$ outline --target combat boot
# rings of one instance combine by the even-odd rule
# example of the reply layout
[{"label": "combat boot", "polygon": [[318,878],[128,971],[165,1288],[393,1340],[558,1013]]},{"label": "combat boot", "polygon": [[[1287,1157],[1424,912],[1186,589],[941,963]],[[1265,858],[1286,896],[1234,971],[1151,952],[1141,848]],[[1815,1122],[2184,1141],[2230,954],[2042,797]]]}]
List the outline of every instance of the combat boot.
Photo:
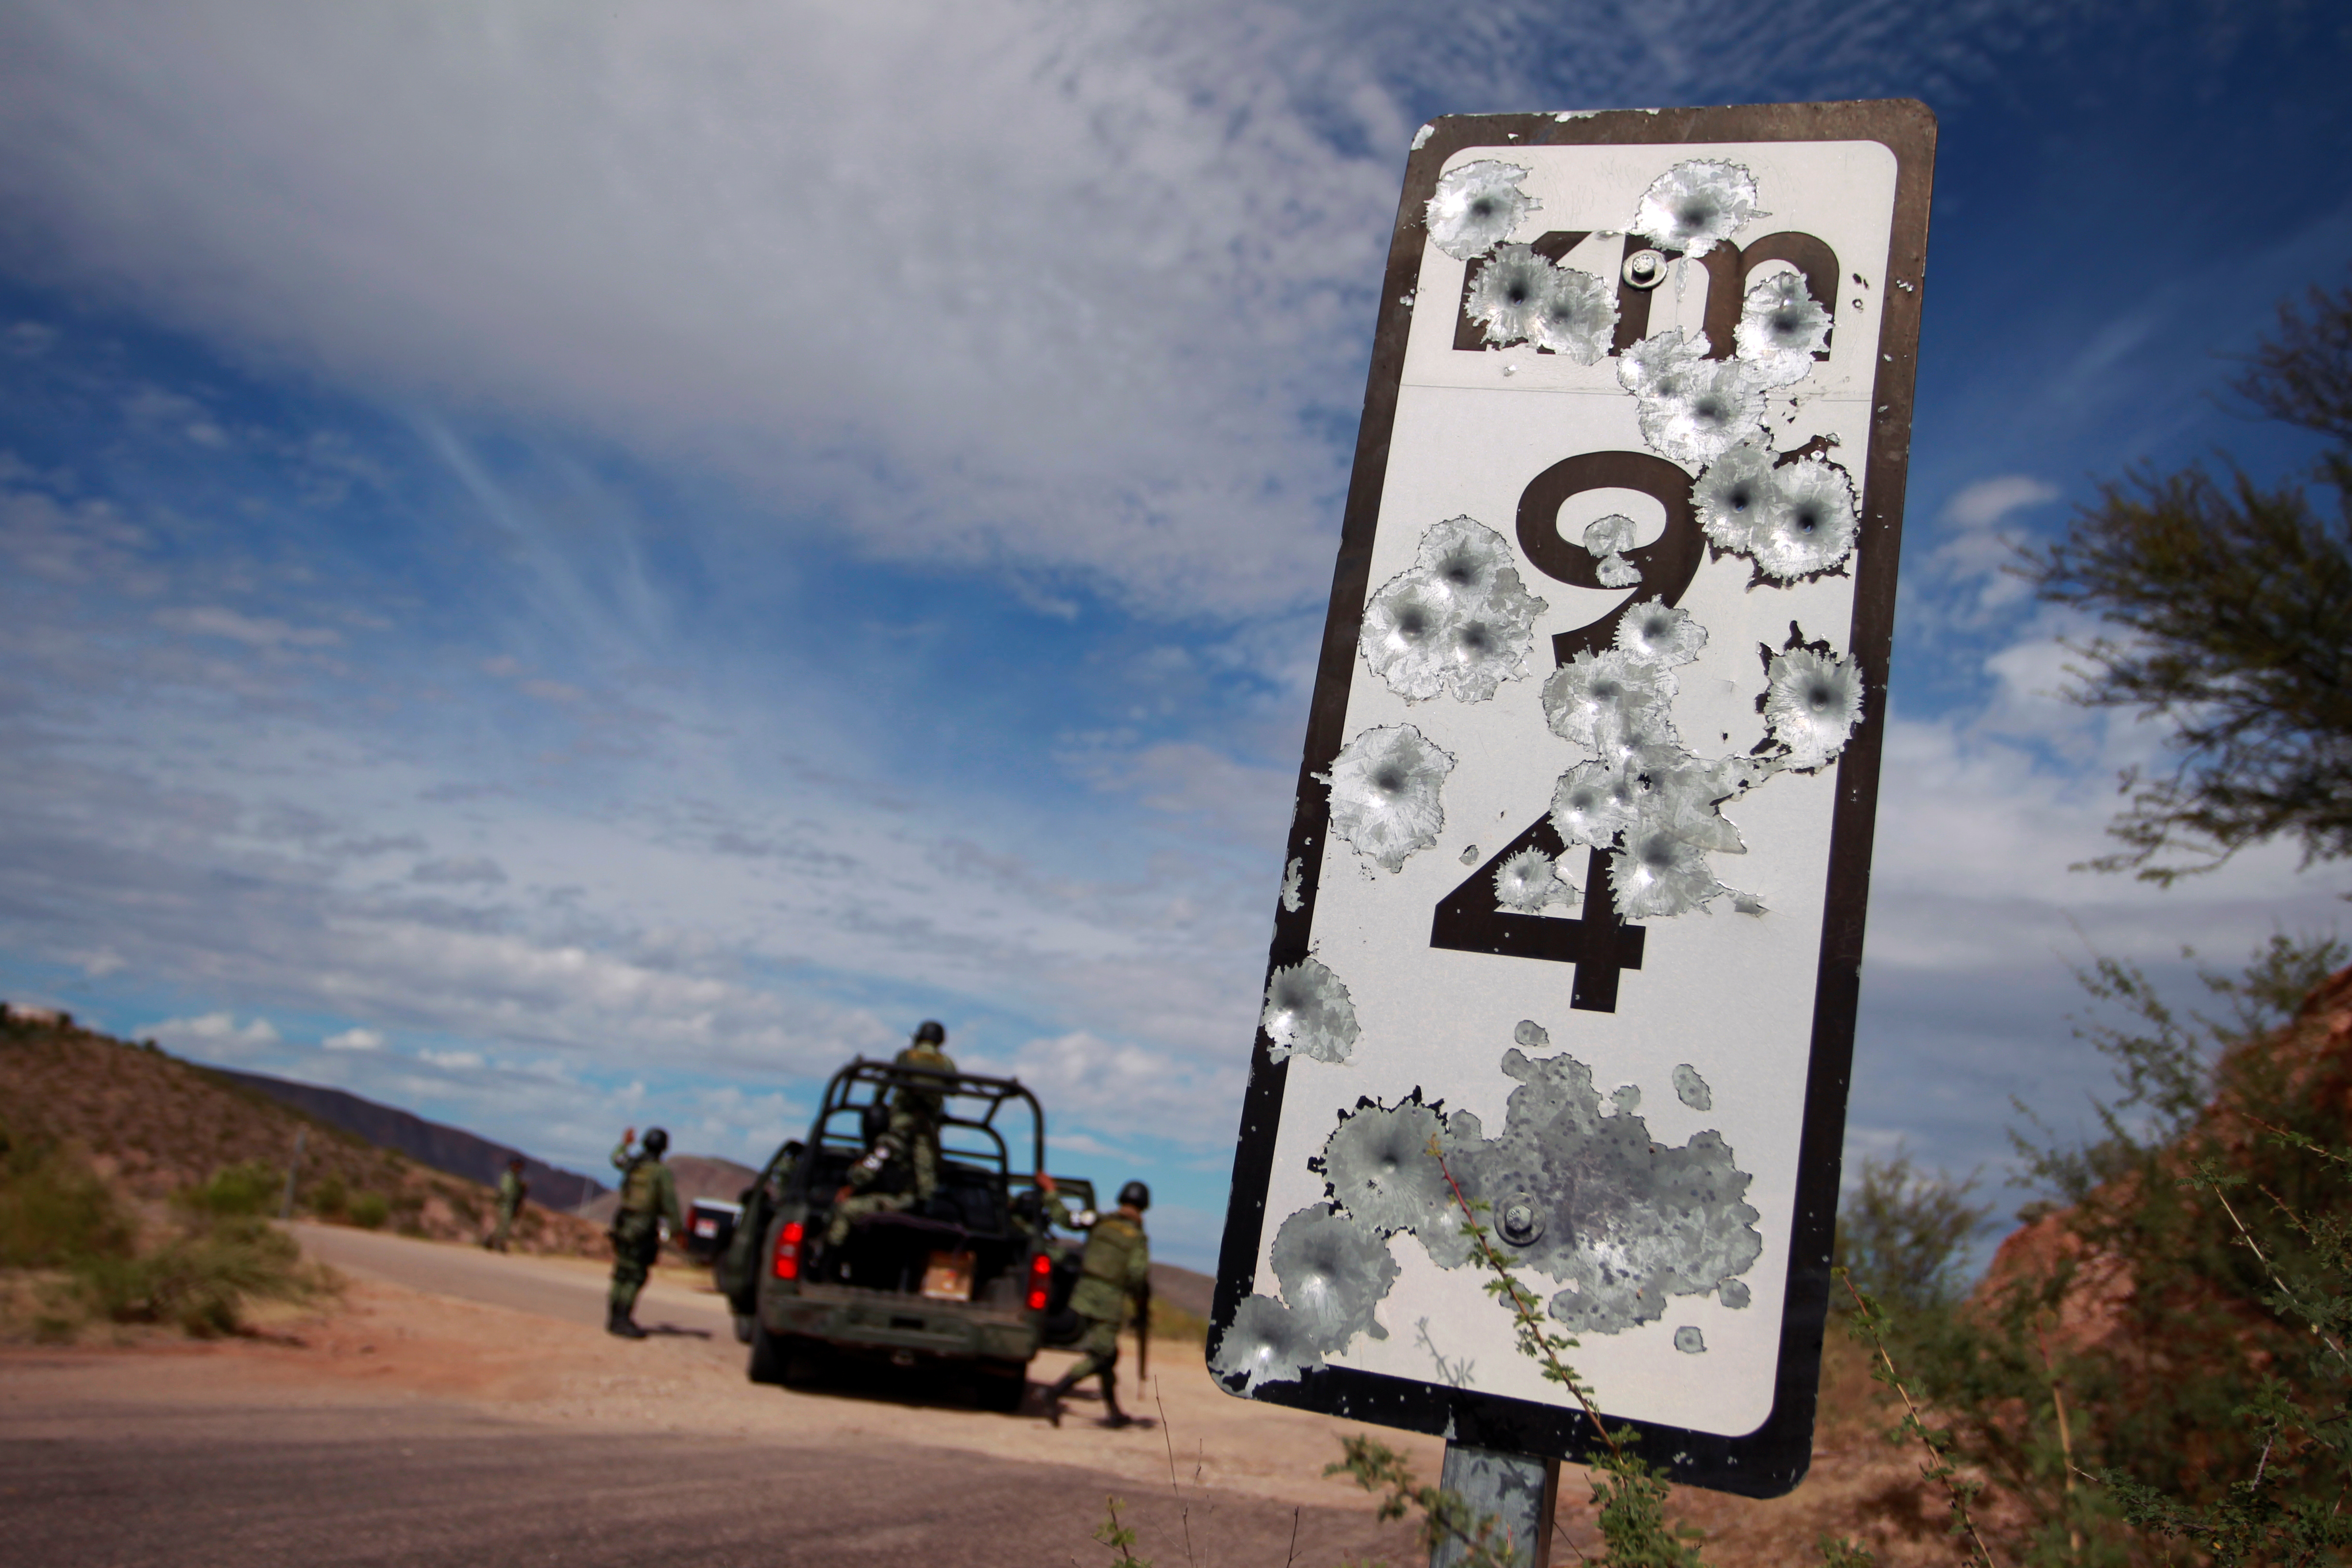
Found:
[{"label": "combat boot", "polygon": [[1133,1418],[1125,1414],[1118,1405],[1112,1377],[1108,1372],[1101,1377],[1102,1395],[1108,1413],[1103,1424],[1114,1429],[1123,1428],[1133,1424]]},{"label": "combat boot", "polygon": [[631,1310],[617,1303],[608,1303],[607,1333],[637,1341],[646,1337],[646,1331],[634,1322]]},{"label": "combat boot", "polygon": [[1078,1380],[1078,1373],[1074,1371],[1051,1384],[1045,1392],[1044,1396],[1048,1421],[1057,1429],[1062,1422],[1062,1399],[1069,1394]]}]

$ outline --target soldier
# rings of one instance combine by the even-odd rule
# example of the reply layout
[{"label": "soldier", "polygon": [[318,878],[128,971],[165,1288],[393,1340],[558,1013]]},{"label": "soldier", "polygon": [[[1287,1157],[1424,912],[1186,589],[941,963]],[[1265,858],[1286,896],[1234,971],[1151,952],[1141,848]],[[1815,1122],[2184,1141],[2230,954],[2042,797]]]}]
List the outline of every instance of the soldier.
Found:
[{"label": "soldier", "polygon": [[666,1218],[674,1234],[684,1229],[673,1173],[661,1161],[669,1141],[664,1129],[651,1128],[646,1133],[640,1153],[630,1153],[635,1129],[626,1130],[612,1155],[613,1165],[623,1173],[619,1204],[610,1233],[615,1257],[608,1301],[608,1333],[640,1340],[646,1332],[633,1321],[634,1304],[658,1254],[661,1237],[660,1223]]},{"label": "soldier", "polygon": [[485,1248],[503,1252],[509,1251],[509,1237],[527,1195],[528,1186],[521,1174],[525,1164],[524,1158],[519,1154],[509,1158],[498,1184],[495,1202],[497,1221],[494,1232],[482,1242]]},{"label": "soldier", "polygon": [[1149,1188],[1140,1181],[1130,1181],[1119,1191],[1118,1211],[1094,1219],[1081,1262],[1081,1276],[1070,1297],[1070,1306],[1085,1321],[1080,1361],[1045,1392],[1049,1419],[1059,1427],[1062,1398],[1087,1375],[1099,1373],[1108,1425],[1115,1428],[1129,1425],[1132,1419],[1120,1409],[1116,1397],[1115,1371],[1118,1352],[1118,1332],[1129,1300],[1136,1301],[1143,1315],[1140,1331],[1148,1335],[1149,1248],[1140,1218],[1150,1203]]},{"label": "soldier", "polygon": [[[936,1191],[941,1121],[945,1109],[944,1089],[904,1082],[890,1096],[887,1126],[863,1158],[852,1166],[838,1192],[824,1241],[828,1253],[841,1247],[856,1219],[867,1214],[902,1211],[928,1201]],[[919,1026],[908,1047],[898,1053],[892,1065],[928,1075],[954,1073],[955,1063],[943,1050],[947,1032],[938,1021],[926,1021]]]}]

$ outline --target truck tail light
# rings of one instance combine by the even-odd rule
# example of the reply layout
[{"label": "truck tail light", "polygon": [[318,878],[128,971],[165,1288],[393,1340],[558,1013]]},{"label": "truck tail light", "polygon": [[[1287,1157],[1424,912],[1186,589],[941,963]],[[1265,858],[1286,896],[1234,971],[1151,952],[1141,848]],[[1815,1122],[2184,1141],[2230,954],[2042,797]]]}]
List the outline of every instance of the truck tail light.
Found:
[{"label": "truck tail light", "polygon": [[1030,1279],[1026,1302],[1027,1309],[1036,1312],[1045,1310],[1048,1300],[1047,1289],[1052,1264],[1046,1254],[1040,1253],[1032,1258],[1029,1271]]},{"label": "truck tail light", "polygon": [[802,1243],[805,1233],[802,1222],[793,1221],[782,1226],[777,1238],[772,1271],[777,1279],[795,1280],[800,1273]]}]

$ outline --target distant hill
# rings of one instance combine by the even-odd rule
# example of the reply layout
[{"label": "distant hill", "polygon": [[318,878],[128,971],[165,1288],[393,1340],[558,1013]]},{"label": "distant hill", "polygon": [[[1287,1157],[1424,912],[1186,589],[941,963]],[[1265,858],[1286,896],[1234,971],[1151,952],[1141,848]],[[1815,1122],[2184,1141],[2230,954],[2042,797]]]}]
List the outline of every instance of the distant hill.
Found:
[{"label": "distant hill", "polygon": [[[487,1227],[491,1195],[483,1184],[436,1169],[370,1141],[299,1106],[271,1097],[245,1079],[75,1026],[68,1015],[0,1005],[0,1126],[12,1139],[53,1141],[86,1150],[99,1170],[135,1199],[155,1203],[207,1180],[226,1166],[257,1163],[275,1172],[295,1167],[295,1212],[323,1219],[383,1225],[404,1233],[449,1241],[477,1240]],[[527,1206],[512,1242],[518,1251],[610,1256],[601,1227],[534,1202]]]},{"label": "distant hill", "polygon": [[[209,1069],[383,1148],[396,1150],[425,1166],[492,1186],[509,1160],[521,1152],[466,1131],[338,1089],[216,1067]],[[606,1185],[585,1175],[562,1170],[525,1154],[524,1174],[532,1199],[550,1207],[577,1212],[608,1192]]]}]

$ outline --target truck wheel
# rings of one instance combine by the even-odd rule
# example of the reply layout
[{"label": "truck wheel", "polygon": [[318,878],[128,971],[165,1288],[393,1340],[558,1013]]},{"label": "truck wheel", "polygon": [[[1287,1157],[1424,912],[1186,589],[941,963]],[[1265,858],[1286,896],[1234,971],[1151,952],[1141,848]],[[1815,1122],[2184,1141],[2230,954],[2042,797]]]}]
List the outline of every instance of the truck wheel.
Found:
[{"label": "truck wheel", "polygon": [[977,1402],[982,1408],[1006,1414],[1017,1414],[1024,1403],[1027,1388],[1027,1363],[983,1363],[975,1375]]},{"label": "truck wheel", "polygon": [[738,1342],[748,1345],[752,1343],[757,1319],[753,1316],[738,1312],[732,1315],[733,1331]]},{"label": "truck wheel", "polygon": [[[767,1331],[763,1321],[755,1316],[750,1321],[747,1376],[751,1383],[759,1384],[782,1385],[787,1383],[787,1359],[790,1347]],[[738,1318],[739,1326],[744,1321]]]}]

